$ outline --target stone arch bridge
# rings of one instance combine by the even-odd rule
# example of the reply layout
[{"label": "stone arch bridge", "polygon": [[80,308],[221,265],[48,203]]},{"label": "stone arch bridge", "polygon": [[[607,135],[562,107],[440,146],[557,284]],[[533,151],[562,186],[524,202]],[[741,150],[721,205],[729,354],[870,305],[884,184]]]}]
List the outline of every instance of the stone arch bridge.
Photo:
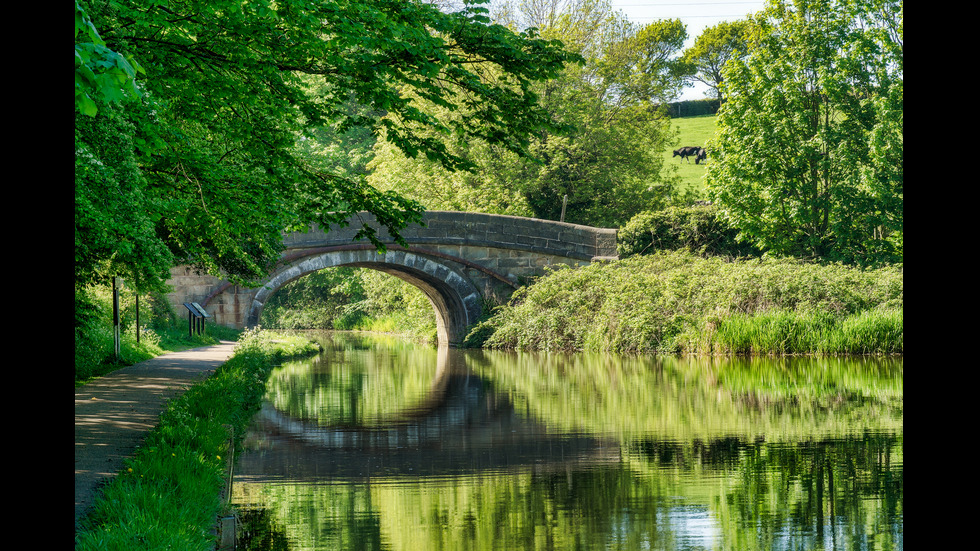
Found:
[{"label": "stone arch bridge", "polygon": [[[423,291],[435,308],[440,344],[458,345],[465,338],[467,329],[481,316],[484,298],[503,303],[529,278],[543,273],[545,267],[558,265],[581,266],[597,261],[616,259],[616,230],[522,217],[446,211],[426,211],[423,224],[412,224],[401,232],[408,246],[400,247],[369,213],[361,213],[352,217],[348,226],[331,226],[326,232],[318,228],[287,234],[284,240],[286,247],[274,272],[257,287],[249,288],[231,284],[214,276],[197,274],[192,268],[183,266],[172,269],[169,283],[174,290],[168,297],[177,312],[184,312],[183,303],[196,302],[203,306],[218,324],[239,329],[257,325],[264,305],[275,292],[288,282],[328,267],[351,266],[380,270],[409,282]],[[373,227],[387,247],[386,253],[380,253],[368,242],[354,242],[354,235],[363,222]]]}]

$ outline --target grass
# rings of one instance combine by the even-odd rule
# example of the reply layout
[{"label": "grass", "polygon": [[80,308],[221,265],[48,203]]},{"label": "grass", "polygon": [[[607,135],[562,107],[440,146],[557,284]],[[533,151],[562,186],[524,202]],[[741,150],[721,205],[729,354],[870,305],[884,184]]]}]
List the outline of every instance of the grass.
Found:
[{"label": "grass", "polygon": [[664,153],[666,162],[665,166],[674,168],[680,180],[681,189],[692,189],[699,192],[703,191],[703,184],[701,179],[705,171],[705,164],[695,164],[692,158],[689,162],[673,156],[673,150],[685,146],[705,146],[709,138],[713,136],[716,129],[716,115],[704,115],[695,117],[676,118],[671,120],[671,124],[679,133],[677,142]]},{"label": "grass", "polygon": [[899,309],[878,309],[842,316],[816,311],[793,311],[785,310],[748,315],[738,314],[730,316],[722,322],[716,322],[710,329],[699,328],[702,334],[691,339],[699,344],[696,348],[704,352],[744,355],[763,354],[772,355],[805,354],[811,353],[832,355],[847,354],[903,353],[903,311]]},{"label": "grass", "polygon": [[204,334],[190,334],[186,318],[180,318],[173,313],[161,298],[143,297],[140,310],[142,315],[141,322],[147,321],[151,324],[141,326],[138,343],[135,326],[134,299],[126,296],[122,306],[130,319],[124,319],[120,336],[120,353],[118,359],[115,354],[111,290],[102,286],[90,288],[76,295],[76,315],[80,306],[90,313],[82,322],[76,317],[75,354],[74,371],[75,387],[120,368],[170,352],[214,344],[222,340],[236,341],[242,332],[213,324],[206,325]]},{"label": "grass", "polygon": [[705,258],[682,251],[667,251],[574,269],[557,269],[516,293],[511,303],[499,310],[476,330],[486,336],[485,347],[536,350],[594,351],[621,353],[696,354],[903,354],[903,278],[901,266],[867,271],[840,265],[816,265],[790,259],[762,259],[730,261],[717,257]]},{"label": "grass", "polygon": [[243,334],[232,357],[209,377],[169,403],[157,426],[126,464],[122,472],[104,487],[76,532],[76,550],[100,550],[174,549],[210,551],[216,546],[212,529],[223,508],[222,491],[225,485],[226,463],[231,445],[227,426],[235,436],[243,435],[250,419],[259,406],[270,369],[284,359],[316,353],[319,346],[300,337],[259,331],[250,331]]}]

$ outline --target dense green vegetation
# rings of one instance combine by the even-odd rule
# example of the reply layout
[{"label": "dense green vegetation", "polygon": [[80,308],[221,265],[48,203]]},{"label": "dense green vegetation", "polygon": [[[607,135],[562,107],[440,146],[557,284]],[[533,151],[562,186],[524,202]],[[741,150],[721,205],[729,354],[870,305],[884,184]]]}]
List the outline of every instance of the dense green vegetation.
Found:
[{"label": "dense green vegetation", "polygon": [[[88,516],[82,519],[76,533],[75,549],[97,551],[149,549],[213,550],[215,541],[210,533],[223,507],[221,495],[227,473],[227,459],[234,446],[240,449],[240,440],[265,391],[265,381],[273,365],[287,358],[312,354],[319,349],[318,345],[300,337],[264,332],[248,332],[242,336],[231,359],[204,381],[168,403],[159,423],[132,457],[127,460],[125,469],[101,490]],[[235,442],[230,444],[229,425]]]},{"label": "dense green vegetation", "polygon": [[368,269],[342,267],[325,269],[284,285],[269,301],[263,310],[260,326],[279,329],[318,329],[361,330],[404,334],[416,340],[435,343],[436,339],[436,321],[431,303],[419,289],[391,275]]},{"label": "dense green vegetation", "polygon": [[[902,4],[888,1],[841,5],[830,0],[788,6],[774,2],[738,30],[751,47],[735,49],[716,76],[718,91],[727,98],[717,116],[691,120],[677,145],[707,145],[710,153],[705,167],[683,164],[687,186],[718,204],[702,210],[687,208],[649,209],[622,226],[620,254],[652,256],[552,273],[516,294],[513,302],[473,332],[473,343],[499,347],[709,354],[902,353],[902,162],[898,156],[902,150]],[[758,256],[762,259],[728,261],[701,255]],[[700,175],[707,174],[706,188],[700,184]]]},{"label": "dense green vegetation", "polygon": [[704,255],[733,257],[760,256],[762,252],[751,244],[738,241],[738,229],[732,227],[728,221],[720,216],[717,208],[710,205],[696,205],[689,207],[672,207],[659,211],[647,211],[636,216],[620,229],[617,235],[617,252],[621,258],[667,250],[685,250]]},{"label": "dense green vegetation", "polygon": [[510,306],[501,309],[475,333],[486,336],[488,326],[492,331],[483,346],[525,349],[572,350],[683,354],[903,353],[903,272],[901,266],[866,270],[840,265],[817,265],[791,259],[762,258],[729,261],[719,257],[701,257],[685,251],[664,252],[576,269],[556,270],[517,292]]},{"label": "dense green vegetation", "polygon": [[718,113],[718,132],[708,146],[714,156],[704,175],[709,194],[747,239],[774,253],[821,261],[839,261],[868,266],[903,260],[903,2],[890,0],[847,2],[816,0],[787,5],[773,0],[750,18],[754,29],[748,54],[725,64],[721,89],[726,99]]},{"label": "dense green vegetation", "polygon": [[[303,209],[406,208],[402,215],[387,210],[384,219],[397,226],[415,206],[556,217],[563,196],[568,195],[568,221],[619,227],[622,257],[675,249],[734,258],[769,253],[871,266],[901,261],[901,3],[875,0],[824,19],[790,51],[800,60],[823,44],[834,44],[848,72],[804,75],[808,91],[827,90],[825,103],[779,102],[798,78],[793,65],[782,63],[761,90],[750,77],[802,29],[799,22],[830,11],[836,3],[827,0],[785,10],[774,4],[748,21],[713,28],[680,56],[686,30],[675,20],[635,26],[601,2],[571,2],[559,14],[540,2],[500,3],[490,12],[472,9],[447,15],[412,3],[404,14],[393,3],[373,6],[353,19],[365,36],[346,36],[353,23],[332,12],[317,15],[336,24],[337,43],[314,40],[309,25],[288,3],[226,11],[189,2],[163,10],[135,11],[97,2],[76,3],[76,378],[89,376],[107,363],[105,317],[105,292],[89,285],[120,273],[152,303],[171,261],[198,263],[233,278],[258,276],[274,257],[280,230],[301,221],[326,221]],[[425,298],[408,284],[362,270],[326,271],[284,288],[268,307],[262,322],[269,327],[386,329],[431,338],[434,323]],[[366,38],[384,67],[406,69],[402,88],[364,82],[354,97],[337,95],[337,75],[307,61],[313,52],[355,72],[363,67],[342,49]],[[451,57],[426,69],[389,55],[403,37],[379,26],[384,17],[407,33],[428,24],[473,58]],[[513,76],[523,96],[496,100],[496,115],[533,104],[535,109],[512,126],[496,118],[479,123],[487,107],[424,81],[432,69],[470,93],[493,94],[476,82]],[[718,115],[669,120],[659,106],[674,95],[685,77],[710,83],[720,92],[732,92]],[[264,58],[256,49],[245,50],[206,29],[223,25],[256,45],[275,38],[270,26],[286,25],[311,42]],[[823,153],[834,162],[801,166],[781,164],[779,151],[744,146],[761,140]],[[152,354],[169,329],[156,324],[136,348],[129,343],[135,333],[124,332],[124,363]],[[167,84],[185,80],[227,91],[225,105],[203,110],[197,93]],[[709,162],[698,166],[669,156],[674,146],[710,144]],[[469,30],[483,29],[509,52],[499,58],[467,40]],[[800,114],[792,129],[763,123],[783,108]],[[805,174],[817,174],[826,190],[807,196],[810,183],[778,188]],[[282,83],[255,97],[241,94],[242,87],[256,89],[256,79]],[[295,193],[289,182],[308,181],[311,175],[325,176],[317,187]],[[270,67],[252,76],[222,70],[270,62]],[[491,21],[517,28],[537,27],[539,33],[512,34]],[[294,121],[283,105],[297,100],[302,116]],[[466,139],[444,139],[449,127],[470,133]],[[254,212],[256,192],[274,212]],[[167,42],[148,41],[146,37],[167,28]],[[176,51],[188,62],[210,60],[193,68],[171,58]],[[515,55],[517,47],[531,48],[535,61]],[[716,207],[689,205],[705,197],[717,201]],[[173,128],[189,137],[179,143],[170,142]],[[244,115],[217,123],[237,106]],[[638,349],[679,350],[649,342]],[[256,127],[255,110],[263,110],[266,121]],[[192,47],[180,34],[200,36]],[[701,304],[712,312],[729,306]],[[540,71],[525,66],[546,60]],[[867,151],[852,159],[844,151]],[[155,77],[132,85],[143,74]],[[746,350],[733,343],[721,349]]]},{"label": "dense green vegetation", "polygon": [[167,352],[216,343],[220,340],[236,340],[240,332],[211,324],[205,326],[203,334],[189,331],[186,317],[176,315],[163,293],[154,293],[139,296],[139,326],[137,329],[137,292],[125,284],[119,289],[120,341],[120,353],[116,358],[113,319],[112,288],[106,285],[90,285],[76,291],[76,309],[74,351],[74,377],[76,386],[122,366],[131,365]]},{"label": "dense green vegetation", "polygon": [[[296,142],[316,138],[316,129],[325,127],[340,134],[358,126],[385,139],[410,157],[421,156],[455,170],[473,165],[449,149],[452,142],[478,139],[516,155],[527,155],[532,134],[560,127],[543,107],[533,87],[581,58],[533,31],[517,32],[489,21],[484,7],[468,4],[455,11],[441,11],[434,3],[402,0],[278,1],[182,0],[144,4],[95,0],[75,2],[75,289],[119,275],[143,291],[162,290],[172,263],[192,264],[237,281],[255,281],[278,259],[284,230],[347,220],[352,212],[369,211],[394,234],[419,215],[419,204],[367,185],[362,175],[311,162]],[[425,105],[444,107],[466,104],[469,116],[443,119]],[[362,227],[359,235],[376,243],[374,228]]]},{"label": "dense green vegetation", "polygon": [[[162,296],[171,264],[192,264],[237,282],[256,281],[279,256],[282,231],[345,219],[350,212],[369,210],[394,233],[428,207],[558,218],[563,196],[569,196],[567,221],[621,228],[621,261],[551,272],[524,288],[471,333],[470,344],[501,348],[676,354],[888,354],[903,353],[903,121],[902,2],[770,2],[713,81],[727,98],[718,115],[671,121],[662,106],[676,95],[686,66],[678,61],[686,29],[676,20],[638,26],[614,15],[604,1],[569,2],[564,13],[532,12],[540,2],[504,2],[511,10],[492,15],[475,4],[450,14],[418,1],[248,2],[188,0],[142,5],[94,0],[76,1],[75,175],[75,384],[114,368],[175,349],[237,336],[211,327],[205,337],[187,337],[186,320],[170,310]],[[270,364],[311,350],[304,341],[247,332],[231,360],[203,383],[171,403],[154,433],[103,494],[75,541],[78,549],[209,548],[227,449],[226,423],[240,431],[258,402]],[[263,323],[273,327],[366,329],[405,332],[432,339],[432,309],[420,291],[380,273],[349,269],[321,271],[283,289],[267,307]],[[108,279],[124,276],[122,358],[114,358]],[[669,151],[682,145],[708,145],[707,165],[680,163]],[[141,294],[141,327],[135,328],[134,293]],[[783,458],[765,458],[782,469]]]},{"label": "dense green vegetation", "polygon": [[[902,262],[902,3],[895,1],[775,3],[745,21],[707,29],[693,48],[681,52],[687,29],[677,20],[632,24],[603,1],[580,0],[555,8],[545,1],[504,2],[447,13],[420,2],[328,2],[310,14],[288,2],[234,7],[189,1],[143,10],[99,1],[76,3],[76,337],[89,335],[90,285],[119,274],[144,294],[160,292],[170,263],[192,263],[238,281],[260,276],[276,257],[281,230],[312,222],[325,222],[357,209],[372,210],[395,229],[420,208],[442,208],[557,218],[567,195],[566,221],[621,228],[623,256],[675,249],[729,257],[767,254],[872,267]],[[408,285],[379,283],[375,276],[351,270],[314,277],[283,291],[262,322],[268,326],[296,328],[381,328],[431,336],[433,323],[424,298]],[[708,82],[725,98],[718,115],[670,120],[664,107],[690,79]],[[709,161],[699,166],[670,157],[672,148],[686,145],[708,145]],[[334,31],[328,40],[317,34],[316,19]],[[287,27],[294,40],[288,48],[276,41]],[[223,91],[215,102],[198,90]],[[690,206],[713,200],[714,211]],[[836,56],[816,55],[829,45]]]},{"label": "dense green vegetation", "polygon": [[[543,37],[558,41],[585,61],[566,68],[556,77],[535,85],[542,107],[562,125],[561,129],[534,133],[530,138],[529,156],[521,157],[481,139],[455,143],[451,151],[472,163],[476,170],[470,173],[449,171],[438,163],[415,159],[382,140],[377,143],[368,181],[378,189],[396,191],[430,209],[475,211],[559,220],[567,198],[565,221],[601,227],[617,227],[642,210],[664,206],[675,200],[672,179],[661,170],[664,162],[660,153],[671,139],[669,121],[662,107],[678,92],[682,79],[675,62],[687,33],[680,20],[666,20],[640,25],[629,21],[603,1],[572,1],[558,10],[544,2],[519,2],[515,0],[496,3],[496,19],[515,28],[539,28]],[[446,121],[471,117],[471,106],[433,106],[424,101],[419,104],[437,110]]]}]

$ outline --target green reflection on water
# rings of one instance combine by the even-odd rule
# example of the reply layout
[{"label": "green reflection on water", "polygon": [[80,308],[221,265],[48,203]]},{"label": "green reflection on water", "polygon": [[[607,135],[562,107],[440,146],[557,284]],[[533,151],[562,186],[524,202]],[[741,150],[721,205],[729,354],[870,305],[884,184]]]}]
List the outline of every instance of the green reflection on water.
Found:
[{"label": "green reflection on water", "polygon": [[508,389],[514,402],[559,430],[612,434],[622,440],[653,435],[681,441],[716,437],[720,435],[765,436],[768,440],[886,429],[902,429],[902,360],[893,358],[761,358],[753,359],[628,357],[599,354],[569,354],[490,352],[474,352],[467,361],[470,368],[493,380],[497,386]]},{"label": "green reflection on water", "polygon": [[[307,454],[296,460],[330,473],[307,477],[291,476],[295,469],[268,475],[245,471],[234,485],[234,501],[264,520],[265,534],[279,534],[287,549],[902,549],[903,522],[902,360],[824,359],[726,361],[490,352],[444,352],[386,341],[372,352],[343,344],[333,358],[346,366],[286,367],[283,372],[329,372],[324,389],[293,382],[283,373],[270,380],[270,397],[293,415],[316,421],[316,426],[355,424],[380,429],[367,420],[404,419],[402,413],[431,398],[436,373],[467,373],[469,400],[466,433],[432,409],[446,440],[406,449],[326,450],[290,442],[290,453]],[[322,461],[386,464],[384,469],[352,472],[349,465],[327,467]],[[426,465],[452,460],[461,458],[453,470],[422,472]],[[573,437],[589,439],[580,447],[560,446]],[[494,454],[510,454],[509,461],[475,459]],[[514,461],[534,441],[540,446]],[[322,405],[357,400],[357,406]],[[549,454],[540,450],[551,446],[562,451]]]},{"label": "green reflection on water", "polygon": [[400,339],[379,337],[374,340],[364,335],[350,335],[347,339],[342,336],[324,336],[325,352],[311,360],[289,362],[274,371],[267,384],[266,398],[280,411],[294,418],[314,421],[320,425],[376,425],[384,423],[386,418],[421,406],[432,390],[437,370],[437,352],[434,348],[415,346]]}]

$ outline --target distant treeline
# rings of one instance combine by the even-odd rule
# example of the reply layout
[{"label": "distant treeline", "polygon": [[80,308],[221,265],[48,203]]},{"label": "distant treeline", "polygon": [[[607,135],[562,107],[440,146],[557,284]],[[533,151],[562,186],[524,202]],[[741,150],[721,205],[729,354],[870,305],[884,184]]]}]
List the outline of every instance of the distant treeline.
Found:
[{"label": "distant treeline", "polygon": [[667,107],[668,111],[668,115],[672,118],[687,117],[716,114],[720,106],[720,100],[716,98],[708,98],[699,100],[689,100],[669,103]]}]

